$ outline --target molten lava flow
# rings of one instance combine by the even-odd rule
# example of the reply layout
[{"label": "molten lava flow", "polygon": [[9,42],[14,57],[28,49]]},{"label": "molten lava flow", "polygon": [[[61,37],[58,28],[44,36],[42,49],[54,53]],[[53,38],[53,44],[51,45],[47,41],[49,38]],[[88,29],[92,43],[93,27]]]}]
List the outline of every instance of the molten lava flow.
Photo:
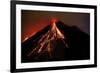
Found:
[{"label": "molten lava flow", "polygon": [[37,56],[36,55],[35,59],[38,58],[45,53],[49,53],[48,54],[51,59],[53,56],[52,54],[54,53],[54,49],[55,45],[52,43],[55,42],[57,43],[57,40],[63,41],[62,42],[66,47],[67,49],[68,45],[65,43],[64,39],[65,39],[63,34],[61,32],[57,27],[56,24],[57,20],[55,19],[54,18],[51,22],[51,26],[50,24],[51,28],[48,32],[41,36],[41,38],[38,42],[37,46],[27,55],[30,56],[33,54],[36,54]]},{"label": "molten lava flow", "polygon": [[57,34],[55,35],[59,38],[63,38],[64,40],[64,36],[57,27],[56,24],[57,20],[52,20],[51,26],[52,26],[51,30],[55,33]]},{"label": "molten lava flow", "polygon": [[21,42],[25,42],[29,37],[27,37]]}]

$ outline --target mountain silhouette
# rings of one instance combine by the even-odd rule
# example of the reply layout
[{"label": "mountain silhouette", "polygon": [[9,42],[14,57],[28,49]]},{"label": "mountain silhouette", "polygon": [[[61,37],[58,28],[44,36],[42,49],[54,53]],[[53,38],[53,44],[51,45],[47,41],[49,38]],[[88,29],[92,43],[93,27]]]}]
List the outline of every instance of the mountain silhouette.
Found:
[{"label": "mountain silhouette", "polygon": [[52,61],[56,61],[73,60],[83,60],[90,59],[90,36],[84,32],[79,29],[78,27],[74,26],[69,26],[60,21],[53,20],[50,24],[43,29],[38,32],[34,35],[23,42],[22,41],[21,52],[22,50],[21,57],[21,62],[37,62]]}]

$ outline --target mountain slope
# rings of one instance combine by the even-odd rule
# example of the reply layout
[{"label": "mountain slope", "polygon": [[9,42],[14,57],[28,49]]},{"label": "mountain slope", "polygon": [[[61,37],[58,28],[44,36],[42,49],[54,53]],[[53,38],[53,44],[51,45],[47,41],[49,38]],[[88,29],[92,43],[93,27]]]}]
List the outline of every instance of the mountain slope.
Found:
[{"label": "mountain slope", "polygon": [[90,57],[90,46],[89,48],[90,44],[89,35],[83,32],[78,28],[74,26],[70,27],[71,26],[68,26],[62,22],[60,21],[53,21],[53,22],[42,30],[38,32],[33,36],[26,40],[27,41],[22,42],[22,57],[21,55],[22,62],[36,62],[40,61],[38,62],[47,61],[53,61],[70,60],[76,60],[89,59]]}]

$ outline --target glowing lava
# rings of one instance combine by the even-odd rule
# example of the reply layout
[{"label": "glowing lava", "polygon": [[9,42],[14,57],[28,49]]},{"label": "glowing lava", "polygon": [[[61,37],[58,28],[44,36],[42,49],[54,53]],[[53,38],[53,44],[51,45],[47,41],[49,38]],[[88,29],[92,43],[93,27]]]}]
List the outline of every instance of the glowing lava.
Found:
[{"label": "glowing lava", "polygon": [[54,18],[51,22],[51,28],[52,32],[54,32],[58,38],[64,38],[64,36],[61,32],[57,27],[56,24],[57,20],[55,19]]},{"label": "glowing lava", "polygon": [[56,24],[57,20],[56,19],[52,19],[54,20],[51,20],[51,26],[50,24],[51,28],[48,32],[44,34],[38,42],[37,47],[32,50],[28,55],[29,56],[30,56],[34,53],[35,54],[39,54],[34,58],[38,58],[42,55],[44,54],[42,53],[48,53],[49,57],[52,58],[53,56],[54,51],[54,47],[55,45],[51,42],[56,42],[57,44],[57,40],[59,40],[66,46],[64,47],[68,47],[69,46],[65,43],[64,38],[64,36],[61,32],[57,27]]}]

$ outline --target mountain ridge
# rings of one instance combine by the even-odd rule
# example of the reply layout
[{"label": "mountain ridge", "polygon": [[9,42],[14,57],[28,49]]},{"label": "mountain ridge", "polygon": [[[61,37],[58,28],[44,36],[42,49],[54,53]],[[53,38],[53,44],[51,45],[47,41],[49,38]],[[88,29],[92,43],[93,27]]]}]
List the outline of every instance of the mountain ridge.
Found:
[{"label": "mountain ridge", "polygon": [[[37,47],[35,46],[39,46],[38,43],[39,41],[42,37],[43,36],[51,29],[51,25],[46,26],[46,27],[38,32],[33,36],[28,39],[24,42],[22,44],[22,62],[37,62],[48,61],[52,61],[67,60],[74,60],[89,59],[90,57],[90,48],[89,46],[90,42],[89,35],[85,33],[79,29],[75,26],[74,27],[72,26],[73,27],[68,26],[62,22],[60,21],[55,22],[56,25],[59,30],[59,32],[60,30],[62,35],[63,33],[65,38],[63,39],[61,38],[62,36],[61,37],[60,35],[60,39],[55,40],[56,38],[52,41],[54,49],[52,56],[52,58],[50,58],[50,56],[46,53],[48,52],[43,53],[45,54],[41,56],[36,59],[34,58],[38,56],[38,52],[37,54],[33,53],[34,54],[30,57],[26,56],[35,48]],[[61,40],[65,41],[64,42],[62,45],[61,41],[62,42]],[[64,44],[67,44],[67,48],[66,45],[64,48]],[[43,49],[45,49],[44,47]]]}]

